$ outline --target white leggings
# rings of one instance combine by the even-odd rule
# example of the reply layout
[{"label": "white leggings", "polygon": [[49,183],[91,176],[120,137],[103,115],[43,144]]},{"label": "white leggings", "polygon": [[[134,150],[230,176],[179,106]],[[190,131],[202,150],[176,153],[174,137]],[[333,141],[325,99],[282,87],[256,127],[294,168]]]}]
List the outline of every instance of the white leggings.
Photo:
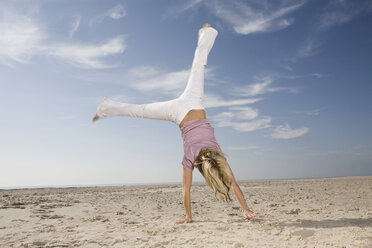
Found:
[{"label": "white leggings", "polygon": [[179,125],[189,111],[195,109],[204,109],[203,103],[204,87],[204,69],[207,62],[207,58],[217,36],[218,31],[211,27],[206,27],[199,30],[198,44],[195,53],[190,74],[186,88],[180,97],[169,101],[157,102],[149,104],[133,104],[123,103],[104,98],[97,107],[97,114],[100,118],[112,116],[128,116],[171,121]]}]

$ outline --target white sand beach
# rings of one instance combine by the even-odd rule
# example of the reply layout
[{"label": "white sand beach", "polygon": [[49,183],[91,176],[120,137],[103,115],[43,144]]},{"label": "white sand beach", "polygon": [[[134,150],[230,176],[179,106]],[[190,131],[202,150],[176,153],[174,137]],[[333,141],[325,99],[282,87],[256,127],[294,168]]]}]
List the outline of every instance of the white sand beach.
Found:
[{"label": "white sand beach", "polygon": [[217,202],[211,191],[205,184],[192,185],[192,201],[193,223],[176,225],[175,221],[183,217],[182,192],[181,185],[125,186],[80,188],[0,190],[0,247],[177,247],[337,247],[341,248],[358,247],[372,247],[372,176],[367,177],[355,177],[299,180],[280,180],[241,182],[241,188],[251,209],[258,212],[259,216],[253,220],[244,220],[237,201],[230,203]]}]

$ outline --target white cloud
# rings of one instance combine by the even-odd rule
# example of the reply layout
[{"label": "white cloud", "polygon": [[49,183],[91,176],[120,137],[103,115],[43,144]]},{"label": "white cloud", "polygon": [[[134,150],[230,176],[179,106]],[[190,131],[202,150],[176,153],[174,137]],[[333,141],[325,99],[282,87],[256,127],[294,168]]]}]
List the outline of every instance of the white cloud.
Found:
[{"label": "white cloud", "polygon": [[[170,96],[175,97],[179,97],[182,93],[186,87],[189,77],[190,73],[190,69],[183,70],[171,72],[167,71],[163,71],[155,67],[147,66],[139,66],[141,67],[136,67],[129,70],[129,74],[132,78],[128,79],[130,87],[143,92],[157,92],[162,95]],[[205,94],[204,101],[206,108],[229,106],[242,105],[250,104],[258,101],[261,99],[236,99],[228,100],[222,99],[218,96],[213,94]],[[217,81],[213,77],[213,68],[205,68],[205,73],[206,85],[209,79],[212,83]]]},{"label": "white cloud", "polygon": [[309,111],[308,110],[307,115],[315,116],[320,115],[320,110],[318,109],[314,109],[314,110]]},{"label": "white cloud", "polygon": [[230,121],[233,117],[234,119],[235,114],[232,112],[223,112],[218,114],[214,116],[213,115],[213,120],[217,122],[226,122],[227,120]]},{"label": "white cloud", "polygon": [[286,125],[281,125],[276,127],[273,132],[271,136],[274,138],[279,139],[290,139],[301,136],[305,134],[309,131],[309,128],[305,127],[298,128],[296,129],[292,129],[289,124],[284,124]]},{"label": "white cloud", "polygon": [[[257,109],[255,109],[248,107],[230,107],[228,112],[223,112],[212,117],[213,121],[215,121],[218,127],[226,127],[231,126],[234,130],[240,131],[247,132],[270,127],[271,117],[267,116],[261,118],[257,118],[259,114]],[[246,121],[242,122],[241,120],[252,120],[250,121]]]},{"label": "white cloud", "polygon": [[73,37],[74,34],[78,29],[80,25],[81,20],[81,16],[76,16],[78,17],[75,17],[71,24],[70,34],[69,32],[70,39],[72,37]]},{"label": "white cloud", "polygon": [[[31,58],[36,55],[48,55],[58,57],[74,65],[79,67],[100,69],[112,67],[116,66],[105,62],[101,60],[108,56],[122,53],[125,49],[124,39],[122,35],[114,38],[103,44],[97,45],[93,44],[73,43],[63,43],[54,41],[46,34],[45,29],[37,20],[38,11],[35,11],[32,7],[29,12],[27,5],[24,9],[0,6],[0,63],[13,67],[13,62],[20,63],[27,63],[31,62]],[[79,15],[73,22],[70,31],[70,38],[76,31],[80,24],[81,17]]]},{"label": "white cloud", "polygon": [[258,110],[250,107],[230,107],[229,110],[231,111],[227,112],[223,112],[214,116],[213,115],[213,120],[217,122],[229,123],[233,120],[235,119],[246,120],[251,120],[257,117],[258,115]]},{"label": "white cloud", "polygon": [[191,70],[184,70],[173,72],[160,73],[155,69],[149,68],[136,68],[133,73],[140,76],[140,77],[144,77],[144,75],[140,75],[141,71],[148,75],[151,75],[151,77],[135,83],[131,85],[134,88],[141,91],[152,91],[157,90],[163,93],[163,94],[180,95],[185,87]]},{"label": "white cloud", "polygon": [[107,16],[113,19],[120,19],[126,16],[126,11],[123,5],[119,4],[114,7],[110,9],[106,12],[105,16]]},{"label": "white cloud", "polygon": [[97,23],[101,23],[106,17],[113,18],[111,19],[117,20],[122,18],[126,16],[126,11],[123,5],[119,4],[108,10],[102,14],[96,16],[90,20],[89,25],[91,26]]},{"label": "white cloud", "polygon": [[141,67],[136,67],[129,70],[131,71],[129,71],[131,75],[137,78],[145,78],[152,77],[162,72],[158,69],[154,67],[148,66],[139,66]]},{"label": "white cloud", "polygon": [[203,0],[191,0],[186,2],[184,1],[183,0],[183,4],[175,6],[168,8],[168,9],[164,15],[165,19],[166,17],[175,16],[181,13],[191,9],[199,5]]},{"label": "white cloud", "polygon": [[228,126],[232,126],[232,128],[238,131],[247,132],[263,129],[271,127],[271,125],[270,124],[272,120],[271,118],[272,117],[266,116],[260,119],[256,119],[252,121],[246,122],[233,122]]},{"label": "white cloud", "polygon": [[8,9],[0,9],[0,62],[7,65],[11,66],[12,62],[25,63],[29,62],[32,56],[40,51],[40,46],[46,37],[45,33],[39,24],[32,18],[22,14],[18,14]]},{"label": "white cloud", "polygon": [[318,53],[319,49],[320,45],[321,47],[321,43],[320,41],[312,40],[306,40],[299,48],[297,52],[297,55],[291,60],[295,61],[299,58],[305,58],[310,57]]},{"label": "white cloud", "polygon": [[274,79],[270,76],[265,76],[267,77],[256,77],[256,80],[260,81],[260,82],[244,86],[235,87],[232,91],[233,94],[239,96],[255,96],[265,94],[272,92],[283,91],[285,90],[293,93],[295,90],[294,88],[282,87],[268,87],[272,84],[273,80]]},{"label": "white cloud", "polygon": [[[302,6],[305,2],[302,2],[288,6],[277,8],[273,6],[258,6],[253,7],[253,5],[241,2],[232,2],[214,1],[214,4],[210,5],[216,16],[223,19],[232,25],[236,33],[245,35],[258,32],[268,32],[281,30],[289,26],[293,23],[293,19],[285,16]],[[263,2],[262,4],[267,4],[267,2]]]},{"label": "white cloud", "polygon": [[300,47],[299,51],[298,52],[298,56],[303,57],[308,57],[312,55],[314,50],[314,45],[312,41],[308,41],[307,43]]},{"label": "white cloud", "polygon": [[230,110],[236,111],[235,113],[237,118],[240,119],[247,120],[251,120],[257,117],[258,115],[258,110],[250,107],[231,107]]},{"label": "white cloud", "polygon": [[73,44],[60,44],[52,45],[46,48],[48,55],[52,55],[60,58],[67,61],[76,66],[86,68],[91,68],[100,69],[113,67],[118,66],[103,62],[101,59],[110,55],[120,54],[124,52],[125,48],[123,36],[119,36],[114,38],[103,44],[99,45]]},{"label": "white cloud", "polygon": [[206,108],[219,107],[233,106],[240,105],[245,105],[254,103],[259,101],[262,100],[258,98],[244,99],[239,99],[227,100],[223,99],[216,95],[210,94],[205,94],[205,99],[204,104]]},{"label": "white cloud", "polygon": [[[265,116],[259,117],[259,113],[257,109],[245,106],[243,107],[231,107],[226,111],[216,115],[210,118],[215,122],[217,127],[230,127],[238,131],[243,132],[251,132],[257,130],[265,129],[271,127],[272,118],[269,116]],[[289,139],[301,136],[308,132],[309,128],[305,127],[293,129],[287,124],[283,126],[281,125],[275,128],[271,136],[277,139]]]},{"label": "white cloud", "polygon": [[136,99],[135,98],[133,95],[127,94],[118,94],[116,95],[111,95],[106,98],[108,98],[115,101],[124,102],[130,102]]},{"label": "white cloud", "polygon": [[241,34],[245,35],[258,32],[269,32],[281,30],[293,24],[294,19],[286,16],[303,5],[306,2],[302,1],[289,5],[287,0],[275,1],[271,4],[267,1],[256,1],[247,3],[247,1],[232,1],[212,0],[208,1],[196,0],[191,0],[181,5],[175,6],[168,9],[165,16],[174,16],[186,11],[193,9],[194,11],[202,2],[207,9],[208,9],[218,18],[222,19],[232,26],[235,32]]},{"label": "white cloud", "polygon": [[327,7],[327,10],[320,16],[318,27],[321,31],[327,29],[336,25],[348,23],[361,13],[366,10],[372,5],[369,1],[364,1],[342,0],[335,1],[331,1]]},{"label": "white cloud", "polygon": [[236,89],[236,93],[240,95],[254,96],[256,95],[263,94],[269,91],[270,91],[268,86],[272,83],[273,79],[270,77],[261,78],[262,82],[249,85],[248,86],[244,88]]},{"label": "white cloud", "polygon": [[298,75],[281,75],[277,77],[288,79],[295,80],[301,78],[309,77],[322,78],[324,77],[324,75],[320,73],[308,73],[310,74]]},{"label": "white cloud", "polygon": [[293,67],[288,65],[281,65],[285,70],[289,71],[293,71]]}]

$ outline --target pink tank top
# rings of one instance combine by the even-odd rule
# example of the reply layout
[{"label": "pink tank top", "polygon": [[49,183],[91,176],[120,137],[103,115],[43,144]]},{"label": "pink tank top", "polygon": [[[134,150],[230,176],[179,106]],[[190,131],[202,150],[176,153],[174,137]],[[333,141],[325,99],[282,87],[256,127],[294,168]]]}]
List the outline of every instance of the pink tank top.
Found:
[{"label": "pink tank top", "polygon": [[220,147],[214,135],[214,128],[210,125],[211,121],[207,119],[200,119],[196,120],[192,120],[187,122],[182,126],[181,130],[182,138],[183,138],[184,156],[182,162],[183,167],[192,173],[194,167],[193,163],[198,155],[201,149],[206,148],[217,149],[215,150],[221,151]]}]

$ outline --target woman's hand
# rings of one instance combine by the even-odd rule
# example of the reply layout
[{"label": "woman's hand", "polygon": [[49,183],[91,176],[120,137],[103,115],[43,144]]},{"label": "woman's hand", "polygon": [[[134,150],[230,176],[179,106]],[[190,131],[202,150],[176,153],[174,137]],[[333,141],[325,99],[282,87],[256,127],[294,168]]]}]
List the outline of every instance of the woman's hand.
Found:
[{"label": "woman's hand", "polygon": [[192,222],[192,219],[190,218],[185,218],[183,219],[179,220],[175,223],[177,224],[190,223]]},{"label": "woman's hand", "polygon": [[245,219],[252,219],[258,215],[258,213],[253,212],[249,210],[244,210],[244,215]]}]

